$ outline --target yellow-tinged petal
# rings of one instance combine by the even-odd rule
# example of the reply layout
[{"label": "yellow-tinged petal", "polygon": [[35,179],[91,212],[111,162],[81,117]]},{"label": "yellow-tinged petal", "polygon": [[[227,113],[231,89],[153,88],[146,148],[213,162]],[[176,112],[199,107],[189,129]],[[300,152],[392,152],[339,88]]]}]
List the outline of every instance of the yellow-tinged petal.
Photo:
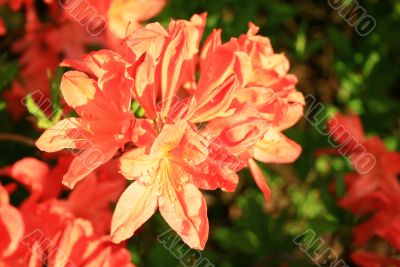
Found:
[{"label": "yellow-tinged petal", "polygon": [[192,248],[197,249],[204,249],[208,237],[209,227],[207,215],[207,209],[206,202],[200,191],[192,183],[188,183],[179,188],[174,191],[175,196],[162,194],[159,198],[159,207],[161,214],[169,225],[179,234],[184,242]]},{"label": "yellow-tinged petal", "polygon": [[301,152],[301,146],[296,143],[288,138],[283,134],[277,131],[270,129],[261,141],[257,142],[256,146],[254,150],[254,158],[262,162],[267,163],[291,163],[297,159]]},{"label": "yellow-tinged petal", "polygon": [[74,108],[77,107],[82,106],[88,103],[88,101],[93,99],[96,93],[96,85],[95,81],[85,74],[85,73],[77,71],[67,71],[63,76],[60,87],[64,98],[68,105]]},{"label": "yellow-tinged petal", "polygon": [[73,149],[77,148],[76,145],[76,139],[80,136],[78,128],[80,127],[81,120],[77,118],[67,118],[69,119],[64,119],[60,121],[50,128],[45,131],[36,142],[36,145],[40,150],[48,152],[54,152],[59,151],[66,148],[69,149]]},{"label": "yellow-tinged petal", "polygon": [[149,185],[142,185],[138,182],[134,182],[127,188],[121,196],[117,204],[113,215],[111,229],[111,238],[113,242],[118,243],[131,237],[138,228],[152,216],[157,208],[157,201],[158,185],[156,182]]}]

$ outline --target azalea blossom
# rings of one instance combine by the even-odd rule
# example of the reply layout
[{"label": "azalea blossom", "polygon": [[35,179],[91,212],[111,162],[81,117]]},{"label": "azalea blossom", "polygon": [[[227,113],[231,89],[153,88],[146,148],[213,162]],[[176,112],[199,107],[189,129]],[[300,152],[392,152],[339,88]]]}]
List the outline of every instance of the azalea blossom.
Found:
[{"label": "azalea blossom", "polygon": [[[368,219],[359,224],[353,229],[354,243],[358,246],[363,246],[375,236],[379,237],[387,242],[398,251],[400,251],[400,184],[397,177],[400,173],[400,153],[387,150],[382,140],[376,136],[369,137],[365,136],[360,118],[355,115],[346,116],[338,114],[328,123],[328,127],[334,139],[346,149],[346,151],[350,151],[350,161],[355,167],[362,154],[369,153],[376,159],[376,163],[370,171],[366,173],[350,173],[345,176],[347,191],[346,195],[339,200],[339,205],[344,208],[359,216],[371,215]],[[356,252],[354,255],[354,260],[363,266],[386,266],[386,264],[399,264],[398,261],[387,258],[366,253],[360,253]],[[369,262],[376,262],[376,265],[370,265]]]},{"label": "azalea blossom", "polygon": [[73,107],[80,116],[79,118],[67,118],[62,120],[45,132],[36,142],[37,146],[42,150],[49,152],[59,151],[65,148],[79,150],[79,154],[72,162],[68,172],[64,177],[63,181],[65,185],[72,187],[80,180],[92,172],[96,168],[112,159],[118,150],[123,147],[132,137],[132,128],[135,124],[135,119],[130,111],[131,99],[130,89],[133,85],[133,80],[127,75],[126,64],[118,55],[110,51],[101,51],[87,56],[80,66],[84,69],[90,68],[90,76],[80,71],[69,71],[62,77],[61,88],[64,99],[69,106]]},{"label": "azalea blossom", "polygon": [[[119,157],[121,174],[133,181],[119,199],[112,219],[111,234],[113,242],[120,242],[130,237],[158,209],[166,221],[191,248],[203,249],[208,237],[208,226],[206,202],[199,189],[234,191],[238,182],[238,171],[249,165],[258,185],[268,201],[270,192],[262,173],[252,156],[258,159],[262,150],[274,155],[274,143],[265,143],[266,138],[283,140],[285,149],[290,153],[290,144],[280,132],[293,124],[302,114],[302,95],[294,90],[295,78],[286,74],[287,68],[285,59],[282,68],[266,42],[250,44],[269,52],[264,65],[259,63],[262,53],[253,54],[254,49],[247,49],[246,38],[251,42],[263,37],[256,36],[252,25],[247,37],[233,38],[228,43],[222,43],[215,30],[205,42],[203,49],[199,47],[206,21],[206,14],[192,16],[191,20],[173,20],[165,30],[159,23],[152,23],[134,30],[124,41],[117,54],[108,50],[93,52],[80,60],[67,60],[63,64],[80,70],[67,72],[62,79],[61,90],[67,104],[76,110],[79,117],[65,119],[46,131],[37,141],[37,146],[44,151],[52,152],[67,148],[79,152],[62,182],[71,187],[101,165],[115,157]],[[84,164],[92,148],[99,152],[99,158],[93,159],[94,167]],[[265,105],[246,100],[252,93],[265,100]],[[132,116],[138,107],[142,111],[143,117]],[[275,152],[281,155],[286,154],[279,145]],[[266,73],[255,77],[259,71]],[[132,112],[131,105],[137,107]]]},{"label": "azalea blossom", "polygon": [[[136,61],[134,78],[136,81],[133,94],[135,99],[143,108],[146,115],[154,121],[158,135],[149,145],[126,152],[121,158],[121,172],[126,178],[135,180],[124,193],[119,201],[113,218],[112,231],[114,240],[118,242],[131,236],[154,212],[158,208],[167,222],[182,238],[190,247],[203,249],[207,236],[208,225],[204,200],[196,187],[209,190],[219,188],[232,192],[235,188],[238,180],[236,172],[247,165],[249,161],[258,182],[268,200],[269,190],[262,175],[255,162],[251,158],[256,145],[266,134],[271,127],[272,121],[261,114],[256,106],[238,102],[237,95],[249,82],[253,67],[252,56],[238,49],[238,40],[234,39],[224,45],[213,33],[206,42],[199,57],[195,54],[199,52],[199,43],[205,23],[205,16],[194,15],[190,21],[172,21],[166,31],[156,22],[134,32],[126,39],[124,52],[129,61]],[[200,75],[197,83],[195,77],[197,61],[200,63]],[[199,130],[198,124],[207,125]],[[141,205],[131,205],[133,201]],[[218,158],[222,154],[226,155],[222,158]]]},{"label": "azalea blossom", "polygon": [[[30,191],[30,195],[18,209],[9,203],[9,197],[17,188],[11,183],[6,186],[0,185],[0,232],[1,236],[0,245],[1,250],[0,259],[0,265],[5,267],[30,266],[86,266],[135,266],[131,263],[130,254],[123,244],[116,245],[112,242],[108,233],[111,216],[110,204],[115,203],[120,194],[125,187],[125,180],[114,171],[116,164],[108,164],[94,173],[83,182],[78,184],[76,188],[67,199],[58,199],[60,192],[57,188],[56,192],[47,187],[45,193],[40,189],[53,179],[60,181],[58,177],[60,168],[66,170],[70,161],[68,156],[63,156],[58,159],[58,164],[51,168],[44,162],[33,158],[25,158],[6,168],[2,174],[9,176],[17,181]],[[48,194],[49,190],[53,195],[47,198],[37,197],[39,192]]]},{"label": "azalea blossom", "polygon": [[[0,5],[8,5],[13,12],[20,11],[23,7],[25,18],[25,34],[12,44],[12,51],[20,55],[19,62],[21,69],[18,78],[13,84],[12,90],[4,92],[7,102],[12,103],[6,107],[17,120],[26,111],[21,103],[27,94],[39,91],[46,97],[50,96],[49,78],[54,76],[57,67],[64,57],[79,59],[87,50],[87,46],[92,45],[115,49],[120,46],[121,41],[128,33],[132,31],[143,21],[151,18],[161,11],[165,4],[165,0],[134,0],[122,1],[118,0],[108,1],[57,1],[47,0],[43,1],[48,10],[46,22],[42,20],[34,0],[7,1],[0,2]],[[0,19],[0,36],[6,34],[6,29],[2,19]],[[22,89],[22,96],[17,87]]]}]

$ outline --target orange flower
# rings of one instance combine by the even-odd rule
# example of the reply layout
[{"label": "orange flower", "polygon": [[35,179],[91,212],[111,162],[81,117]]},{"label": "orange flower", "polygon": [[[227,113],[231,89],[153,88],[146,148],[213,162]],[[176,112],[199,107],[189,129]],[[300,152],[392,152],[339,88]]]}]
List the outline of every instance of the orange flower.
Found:
[{"label": "orange flower", "polygon": [[200,39],[205,26],[205,15],[195,15],[188,21],[172,21],[167,29],[163,29],[159,24],[153,23],[132,33],[125,41],[124,52],[129,61],[135,62],[133,76],[135,80],[133,96],[143,108],[147,117],[152,119],[155,125],[154,134],[158,136],[148,144],[125,153],[121,158],[121,172],[126,178],[135,180],[122,195],[117,205],[112,221],[112,238],[117,242],[129,238],[158,208],[167,222],[191,248],[203,249],[208,235],[208,226],[205,201],[197,187],[210,190],[218,188],[233,192],[238,181],[236,172],[245,166],[256,143],[265,135],[270,123],[262,117],[255,108],[247,105],[228,111],[234,99],[234,92],[244,86],[245,72],[251,67],[248,56],[239,51],[230,43],[209,45],[200,60],[200,75],[197,83],[195,78]]},{"label": "orange flower", "polygon": [[[46,18],[46,22],[42,21],[36,11],[35,1],[28,0],[1,1],[0,5],[8,4],[13,11],[19,11],[24,7],[26,17],[25,34],[12,45],[13,52],[20,54],[19,62],[21,69],[18,79],[18,85],[14,82],[12,90],[6,91],[5,94],[9,103],[7,107],[12,115],[17,119],[27,110],[21,105],[17,105],[27,94],[37,91],[41,91],[45,97],[49,97],[49,73],[53,75],[62,57],[78,59],[85,53],[88,45],[94,45],[106,48],[118,48],[123,38],[143,21],[149,19],[159,13],[165,4],[165,0],[123,0],[101,1],[94,0],[86,1],[65,1],[43,0],[49,9]],[[6,33],[4,21],[0,18],[0,36]]]},{"label": "orange flower", "polygon": [[[64,75],[61,87],[66,103],[75,109],[80,117],[66,119],[45,132],[37,142],[40,149],[50,152],[66,148],[82,151],[85,156],[89,153],[88,142],[103,154],[102,160],[96,160],[96,167],[114,157],[120,157],[120,171],[128,180],[135,180],[125,191],[118,201],[112,221],[111,234],[113,241],[119,242],[128,238],[159,209],[166,221],[191,248],[203,249],[208,237],[208,226],[206,201],[198,189],[234,191],[238,181],[237,172],[248,164],[267,200],[270,193],[261,171],[252,159],[259,143],[265,138],[282,139],[280,131],[295,122],[291,113],[302,109],[302,104],[292,105],[292,97],[303,98],[296,94],[290,76],[285,75],[286,67],[276,67],[282,59],[273,57],[262,70],[276,75],[259,86],[259,92],[253,91],[269,103],[261,107],[257,103],[244,100],[252,89],[255,82],[251,80],[259,68],[257,56],[242,49],[238,40],[234,39],[226,43],[221,42],[215,31],[206,42],[200,55],[199,45],[205,26],[206,14],[193,16],[190,20],[173,20],[165,30],[159,23],[152,23],[137,29],[125,39],[119,50],[122,58],[110,51],[103,50],[85,57],[83,61],[67,61],[66,65],[86,72],[71,71]],[[64,182],[71,187],[95,169],[83,166],[81,154],[73,162],[69,171],[64,178]],[[138,106],[144,118],[134,118],[130,109],[132,97],[134,101],[133,106]],[[269,94],[263,94],[271,89],[281,98],[268,100]],[[296,146],[285,140],[287,152]],[[273,150],[273,144],[269,144],[266,149]],[[278,151],[284,146],[278,145]]]},{"label": "orange flower", "polygon": [[[165,125],[153,143],[150,153],[146,155],[145,148],[138,148],[124,154],[121,160],[121,170],[123,175],[129,179],[137,179],[137,181],[131,184],[122,195],[116,207],[112,223],[112,239],[116,242],[129,238],[143,223],[149,219],[158,207],[162,215],[170,226],[178,233],[187,244],[194,248],[203,249],[208,236],[208,222],[206,212],[206,203],[200,192],[193,183],[193,178],[186,169],[190,169],[190,164],[184,160],[191,160],[192,154],[182,154],[183,145],[191,146],[190,141],[184,139],[185,125]],[[187,149],[187,153],[195,153],[191,149]]]},{"label": "orange flower", "polygon": [[9,197],[8,193],[4,187],[0,183],[0,237],[1,235],[0,244],[0,265],[6,264],[9,259],[16,251],[18,249],[19,243],[23,236],[24,230],[24,226],[22,216],[18,209],[12,206],[9,202]]},{"label": "orange flower", "polygon": [[[302,94],[294,89],[298,79],[293,75],[287,74],[289,67],[289,63],[287,59],[284,55],[274,53],[272,47],[268,38],[256,34],[259,28],[250,22],[247,35],[242,35],[237,39],[231,39],[225,46],[238,50],[234,52],[242,58],[241,70],[237,76],[241,82],[239,87],[234,92],[234,97],[235,101],[232,102],[231,109],[236,109],[241,105],[250,106],[256,109],[259,113],[261,117],[270,122],[269,130],[264,133],[262,138],[256,144],[252,151],[254,158],[262,162],[269,163],[287,163],[292,162],[297,159],[301,152],[301,147],[293,141],[283,135],[282,131],[292,126],[300,119],[303,114],[304,99]],[[206,59],[210,56],[210,52],[221,46],[221,31],[214,30],[205,43],[200,59],[200,67],[205,70],[207,69]],[[264,194],[266,200],[269,200],[270,191],[261,171],[254,160],[248,158],[248,165],[254,177],[257,184]]]},{"label": "orange flower", "polygon": [[95,169],[112,158],[118,150],[126,144],[132,136],[132,128],[135,124],[134,117],[130,111],[131,97],[130,89],[134,81],[126,75],[126,63],[116,54],[109,51],[100,51],[87,56],[81,63],[71,62],[74,66],[78,63],[83,70],[91,69],[88,75],[79,71],[69,71],[63,77],[61,84],[61,90],[67,104],[75,109],[80,118],[69,118],[62,120],[52,127],[45,131],[36,143],[39,149],[49,152],[55,152],[66,148],[76,150],[80,153],[72,162],[68,172],[64,177],[63,183],[72,188],[75,183],[83,178]]},{"label": "orange flower", "polygon": [[[99,170],[77,186],[67,199],[56,199],[58,194],[49,199],[32,201],[25,200],[19,209],[10,205],[7,189],[0,184],[0,250],[0,265],[6,267],[41,266],[45,263],[49,266],[117,266],[134,267],[130,262],[130,255],[123,245],[114,245],[107,234],[111,218],[110,204],[115,202],[125,187],[125,180],[121,177],[115,177],[115,165],[99,169]],[[43,177],[49,176],[48,182],[53,178],[57,179],[59,168],[65,168],[64,164],[68,157],[62,157],[55,168],[49,169],[45,163],[29,158],[24,159],[12,165],[10,169],[15,179],[32,191],[30,199],[43,184]]]}]

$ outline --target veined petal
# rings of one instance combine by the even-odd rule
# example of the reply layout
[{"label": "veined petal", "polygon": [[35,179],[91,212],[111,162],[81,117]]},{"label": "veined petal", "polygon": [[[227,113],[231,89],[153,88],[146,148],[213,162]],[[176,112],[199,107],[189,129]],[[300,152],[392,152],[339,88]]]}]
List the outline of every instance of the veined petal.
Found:
[{"label": "veined petal", "polygon": [[247,87],[235,91],[235,98],[241,103],[242,103],[253,106],[259,110],[262,110],[263,106],[268,105],[269,105],[274,98],[275,98],[273,90],[269,88],[259,87]]},{"label": "veined petal", "polygon": [[[118,149],[116,145],[112,143],[98,143],[100,144],[91,143],[91,147],[82,152],[72,161],[68,171],[63,178],[63,184],[68,187],[73,188],[76,183],[85,177],[94,170],[103,164],[107,162],[114,156]],[[90,142],[90,140],[87,141]]]},{"label": "veined petal", "polygon": [[181,236],[184,242],[192,248],[203,250],[208,237],[209,228],[207,214],[207,208],[205,200],[200,191],[191,183],[188,183],[182,186],[181,190],[176,190],[173,196],[169,195],[161,195],[159,198],[159,207],[161,214],[169,225]]},{"label": "veined petal", "polygon": [[102,70],[102,65],[106,62],[113,58],[120,58],[120,55],[110,50],[101,50],[92,52],[87,55],[83,56],[82,60],[72,60],[68,59],[63,61],[60,66],[70,67],[97,77],[101,76]]},{"label": "veined petal", "polygon": [[128,61],[131,62],[137,61],[144,53],[149,53],[154,60],[158,60],[162,52],[165,40],[169,35],[167,31],[158,23],[150,23],[143,27],[139,27],[132,32],[125,40],[123,47],[126,50]]},{"label": "veined petal", "polygon": [[55,152],[66,148],[69,149],[77,149],[76,139],[80,136],[79,131],[79,127],[81,123],[81,119],[77,118],[68,118],[60,121],[50,128],[45,131],[36,142],[36,145],[40,150],[48,152]]},{"label": "veined petal", "polygon": [[154,141],[153,145],[152,145],[150,154],[155,156],[158,155],[162,156],[166,153],[169,153],[169,151],[174,149],[181,141],[185,132],[185,130],[186,124],[184,123],[176,122],[176,124],[168,124],[164,125],[161,131],[157,137]]},{"label": "veined petal", "polygon": [[186,40],[188,36],[186,28],[182,27],[182,28],[177,30],[173,36],[165,49],[163,57],[161,64],[161,95],[162,99],[161,108],[161,113],[166,116],[169,112],[170,107],[174,97],[181,84],[181,81],[185,73],[186,65],[185,67],[184,62],[188,57],[188,45]]},{"label": "veined petal", "polygon": [[85,74],[85,73],[77,71],[68,71],[63,75],[60,87],[64,98],[68,105],[74,108],[77,107],[82,106],[86,104],[94,98],[97,89],[95,81]]},{"label": "veined petal", "polygon": [[198,83],[198,88],[195,93],[195,96],[197,100],[197,104],[201,106],[208,102],[220,91],[215,89],[222,85],[228,78],[234,74],[233,68],[237,59],[235,53],[231,49],[223,47],[219,47],[210,55],[209,64],[205,63],[208,68],[204,70],[201,74],[200,79]]},{"label": "veined petal", "polygon": [[[239,180],[239,177],[233,169],[241,163],[241,161],[235,158],[237,160],[231,160],[224,164],[220,164],[214,160],[207,160],[199,165],[194,169],[185,170],[192,175],[193,182],[198,188],[208,190],[215,190],[219,188],[224,191],[228,192],[232,192],[235,190]],[[223,165],[228,165],[228,168]]]},{"label": "veined petal", "polygon": [[112,60],[105,62],[102,66],[103,73],[98,80],[98,84],[105,98],[110,100],[110,105],[114,105],[114,109],[122,113],[124,112],[126,113],[130,111],[131,99],[131,89],[134,84],[133,78],[129,77],[126,70],[126,64],[121,58],[116,60]]},{"label": "veined petal", "polygon": [[150,181],[155,177],[158,170],[158,160],[159,158],[145,153],[146,149],[145,147],[141,147],[143,148],[138,148],[124,153],[120,160],[120,171],[122,175],[126,178],[130,180],[137,179],[143,182]]},{"label": "veined petal", "polygon": [[206,40],[202,48],[202,50],[200,56],[200,71],[203,73],[207,71],[210,63],[211,57],[212,53],[213,54],[217,47],[218,47],[222,44],[221,35],[221,29],[215,30],[215,28]]},{"label": "veined petal", "polygon": [[59,238],[58,242],[49,248],[49,260],[50,266],[59,267],[67,266],[73,264],[80,265],[84,259],[85,252],[90,238],[93,234],[93,230],[92,226],[89,221],[88,221],[79,218],[69,222]]},{"label": "veined petal", "polygon": [[[229,107],[233,98],[233,93],[237,86],[237,80],[233,73],[231,76],[227,78],[224,82],[212,90],[203,92],[203,94],[208,95],[209,98],[203,100],[199,100],[202,102],[197,103],[195,114],[193,116],[190,120],[191,122],[196,123],[208,121],[218,117],[223,116]],[[194,96],[196,97],[196,92]],[[198,101],[196,98],[196,103]]]},{"label": "veined petal", "polygon": [[208,124],[204,134],[206,136],[218,136],[216,143],[221,143],[221,146],[226,147],[234,155],[239,156],[253,148],[258,141],[262,139],[270,126],[270,123],[266,120],[262,118],[254,108],[245,105],[243,108],[239,109],[232,115],[228,117],[215,119]]},{"label": "veined petal", "polygon": [[157,201],[158,185],[156,182],[149,185],[142,185],[138,182],[134,182],[127,188],[121,196],[117,204],[113,215],[111,229],[111,238],[113,242],[118,243],[131,237],[138,228],[152,216],[157,208]]},{"label": "veined petal", "polygon": [[262,140],[257,143],[254,152],[254,158],[262,162],[267,163],[289,163],[295,161],[301,153],[301,146],[291,140],[281,133],[271,129],[271,130],[267,132]]},{"label": "veined petal", "polygon": [[135,85],[132,89],[135,100],[142,106],[146,113],[147,117],[154,119],[156,116],[156,103],[157,91],[155,88],[155,70],[156,68],[154,60],[150,54],[146,54],[143,58],[143,61],[137,66],[135,76]]},{"label": "veined petal", "polygon": [[289,100],[288,106],[286,112],[283,117],[282,122],[276,127],[280,130],[284,130],[291,127],[301,119],[301,118],[304,114],[304,106],[305,104],[303,95],[299,92],[296,91],[292,92],[288,95],[288,102]]}]

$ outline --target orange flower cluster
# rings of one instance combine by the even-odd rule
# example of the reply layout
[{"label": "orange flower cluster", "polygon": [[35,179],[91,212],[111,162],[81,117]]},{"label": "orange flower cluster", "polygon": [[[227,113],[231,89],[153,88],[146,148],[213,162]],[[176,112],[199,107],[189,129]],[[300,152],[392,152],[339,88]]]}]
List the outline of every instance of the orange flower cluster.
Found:
[{"label": "orange flower cluster", "polygon": [[[46,10],[46,15],[38,14],[36,3],[32,0],[0,0],[0,6],[5,6],[15,12],[25,13],[25,30],[22,36],[11,45],[12,52],[20,55],[19,61],[21,68],[18,80],[13,82],[12,89],[6,92],[4,98],[12,105],[8,107],[15,118],[20,118],[24,113],[23,107],[20,103],[27,93],[31,93],[40,90],[45,96],[49,96],[49,74],[53,77],[57,67],[63,58],[80,58],[85,52],[88,46],[97,46],[111,48],[119,47],[120,42],[127,34],[135,29],[141,22],[151,18],[161,11],[165,4],[165,0],[135,0],[131,1],[117,0],[98,1],[94,0],[43,0]],[[6,34],[7,30],[4,22],[0,17],[0,36]]]},{"label": "orange flower cluster", "polygon": [[[2,170],[0,174],[12,178],[12,181],[5,186],[0,185],[0,266],[20,267],[59,266],[122,266],[127,267],[132,266],[129,251],[122,246],[112,243],[108,234],[112,212],[110,208],[110,203],[115,203],[125,187],[125,180],[120,176],[116,174],[116,163],[111,163],[92,173],[70,193],[67,199],[61,199],[61,180],[71,161],[71,156],[60,156],[57,165],[50,169],[47,164],[34,158],[25,158]],[[18,208],[10,204],[10,198],[20,186],[29,192],[29,197],[25,199]]]},{"label": "orange flower cluster", "polygon": [[[361,174],[357,173],[350,173],[345,176],[345,180],[347,191],[346,195],[339,200],[339,205],[361,218],[368,216],[366,220],[364,220],[354,228],[353,233],[355,247],[364,247],[374,236],[385,241],[398,252],[400,251],[400,183],[397,177],[400,173],[400,153],[388,151],[380,138],[376,136],[366,137],[359,117],[353,115],[345,116],[338,114],[328,124],[331,133],[337,142],[342,145],[347,146],[348,151],[351,151],[350,159],[352,164],[356,165],[355,160],[360,157],[360,153],[369,153],[374,156],[375,160],[372,167],[369,172]],[[357,251],[352,254],[353,261],[361,266],[371,267],[372,266],[400,266],[400,260],[394,258],[383,256],[373,252],[363,251]],[[351,137],[356,137],[357,142],[347,137],[343,133],[332,130],[340,125],[349,132]]]},{"label": "orange flower cluster", "polygon": [[64,184],[71,187],[111,160],[118,157],[120,173],[132,182],[119,199],[112,219],[111,238],[117,243],[130,238],[141,225],[158,209],[166,221],[191,248],[203,249],[207,240],[209,229],[206,202],[199,189],[233,191],[238,183],[238,171],[248,166],[267,201],[271,194],[262,173],[254,159],[264,162],[291,162],[297,158],[301,150],[300,146],[284,136],[282,131],[292,126],[303,115],[304,96],[295,89],[297,78],[288,73],[289,63],[285,56],[274,52],[268,39],[257,34],[258,28],[250,23],[248,33],[222,43],[220,30],[213,30],[200,50],[200,45],[206,21],[206,14],[192,16],[190,20],[172,20],[168,27],[164,28],[158,23],[151,23],[143,27],[139,27],[126,37],[118,49],[97,51],[84,56],[82,60],[65,60],[62,65],[77,69],[63,74],[61,89],[65,102],[76,111],[78,117],[64,119],[46,131],[37,141],[37,145],[42,151],[53,152],[68,148],[78,152],[63,180]]}]

